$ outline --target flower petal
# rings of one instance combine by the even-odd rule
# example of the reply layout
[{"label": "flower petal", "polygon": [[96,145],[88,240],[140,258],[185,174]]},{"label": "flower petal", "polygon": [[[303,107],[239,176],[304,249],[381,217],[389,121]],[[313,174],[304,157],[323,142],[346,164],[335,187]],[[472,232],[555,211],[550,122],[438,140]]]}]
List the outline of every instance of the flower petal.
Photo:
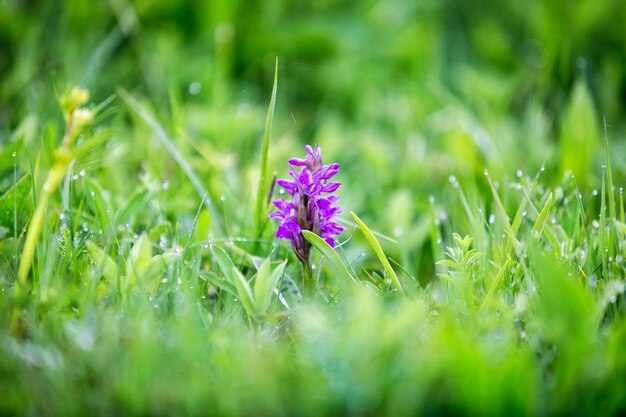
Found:
[{"label": "flower petal", "polygon": [[297,188],[297,186],[295,182],[287,179],[278,179],[277,181],[276,179],[276,184],[282,187],[287,191],[289,195],[293,195],[293,194]]},{"label": "flower petal", "polygon": [[289,201],[282,199],[280,200],[274,200],[272,203],[278,208],[284,212],[289,213],[294,207],[293,203]]},{"label": "flower petal", "polygon": [[305,166],[306,164],[306,159],[296,158],[292,158],[288,160],[288,163],[293,166]]},{"label": "flower petal", "polygon": [[329,182],[331,183],[323,184],[321,188],[322,192],[331,193],[337,190],[341,184],[340,182]]},{"label": "flower petal", "polygon": [[337,174],[339,169],[341,165],[337,163],[333,163],[333,164],[324,165],[323,167],[317,170],[316,169],[315,175],[321,179],[322,180],[327,180]]}]

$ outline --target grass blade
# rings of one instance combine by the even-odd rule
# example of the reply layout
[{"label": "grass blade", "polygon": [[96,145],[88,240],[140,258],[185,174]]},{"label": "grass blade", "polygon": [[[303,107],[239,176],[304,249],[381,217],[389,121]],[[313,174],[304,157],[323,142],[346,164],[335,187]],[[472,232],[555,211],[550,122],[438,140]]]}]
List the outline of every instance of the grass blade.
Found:
[{"label": "grass blade", "polygon": [[376,254],[383,266],[387,274],[390,278],[394,286],[400,293],[405,294],[404,290],[395,272],[389,262],[380,245],[378,241],[372,232],[354,212],[350,212],[350,213],[361,230],[364,234],[368,242]]},{"label": "grass blade", "polygon": [[229,281],[233,283],[237,291],[238,296],[248,316],[252,316],[256,310],[253,294],[249,284],[246,278],[234,264],[226,252],[222,249],[212,244],[211,243],[210,249],[213,256],[217,262],[220,268]]},{"label": "grass blade", "polygon": [[277,92],[278,72],[278,58],[277,56],[275,69],[273,86],[271,98],[266,119],[265,127],[262,142],[261,157],[260,174],[258,186],[255,213],[255,225],[257,236],[261,237],[266,221],[265,216],[267,209],[266,197],[269,188],[267,171],[269,147]]}]

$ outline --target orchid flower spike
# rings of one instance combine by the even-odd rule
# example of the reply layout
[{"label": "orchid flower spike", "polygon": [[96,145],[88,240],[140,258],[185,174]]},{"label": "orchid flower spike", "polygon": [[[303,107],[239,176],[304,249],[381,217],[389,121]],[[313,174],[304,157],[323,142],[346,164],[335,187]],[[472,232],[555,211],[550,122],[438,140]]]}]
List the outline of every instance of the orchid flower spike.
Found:
[{"label": "orchid flower spike", "polygon": [[317,145],[313,148],[307,144],[305,147],[306,155],[305,159],[295,158],[288,160],[291,179],[280,179],[275,182],[291,196],[291,201],[283,199],[272,201],[278,210],[271,212],[269,217],[281,221],[275,237],[290,240],[294,250],[301,262],[309,264],[310,243],[303,238],[302,230],[308,230],[323,238],[331,247],[335,247],[335,236],[341,233],[345,228],[336,221],[334,217],[343,212],[341,208],[333,205],[340,200],[334,193],[340,186],[341,182],[329,181],[339,170],[341,164],[333,163],[324,165],[322,161],[321,148]]}]

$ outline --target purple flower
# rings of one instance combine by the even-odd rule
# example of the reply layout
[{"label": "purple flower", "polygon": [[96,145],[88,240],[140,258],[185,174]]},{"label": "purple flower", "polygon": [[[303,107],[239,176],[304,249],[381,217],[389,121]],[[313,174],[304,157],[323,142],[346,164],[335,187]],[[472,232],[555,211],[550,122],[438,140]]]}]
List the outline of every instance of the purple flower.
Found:
[{"label": "purple flower", "polygon": [[291,197],[291,202],[283,199],[272,201],[278,210],[271,212],[269,216],[280,221],[276,237],[290,240],[295,251],[302,262],[308,262],[309,257],[310,245],[303,237],[302,230],[311,231],[324,239],[331,247],[335,246],[334,236],[340,234],[345,228],[336,221],[335,217],[342,212],[341,208],[333,205],[340,200],[336,195],[330,194],[337,190],[342,183],[329,181],[338,172],[340,164],[335,163],[324,165],[322,161],[321,148],[317,145],[313,148],[306,144],[305,149],[307,154],[304,159],[294,158],[289,160],[291,179],[280,179],[275,182],[284,188]]}]

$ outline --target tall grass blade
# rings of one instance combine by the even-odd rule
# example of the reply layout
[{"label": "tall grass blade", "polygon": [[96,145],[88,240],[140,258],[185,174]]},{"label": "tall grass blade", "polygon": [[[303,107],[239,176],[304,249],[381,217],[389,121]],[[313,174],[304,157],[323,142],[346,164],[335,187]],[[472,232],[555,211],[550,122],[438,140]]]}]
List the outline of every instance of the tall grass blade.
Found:
[{"label": "tall grass blade", "polygon": [[255,211],[255,223],[256,235],[260,237],[266,224],[267,200],[267,194],[269,189],[268,168],[268,157],[272,126],[277,92],[278,72],[278,58],[277,56],[275,67],[274,79],[271,98],[267,114],[262,142],[261,155],[260,170]]}]

